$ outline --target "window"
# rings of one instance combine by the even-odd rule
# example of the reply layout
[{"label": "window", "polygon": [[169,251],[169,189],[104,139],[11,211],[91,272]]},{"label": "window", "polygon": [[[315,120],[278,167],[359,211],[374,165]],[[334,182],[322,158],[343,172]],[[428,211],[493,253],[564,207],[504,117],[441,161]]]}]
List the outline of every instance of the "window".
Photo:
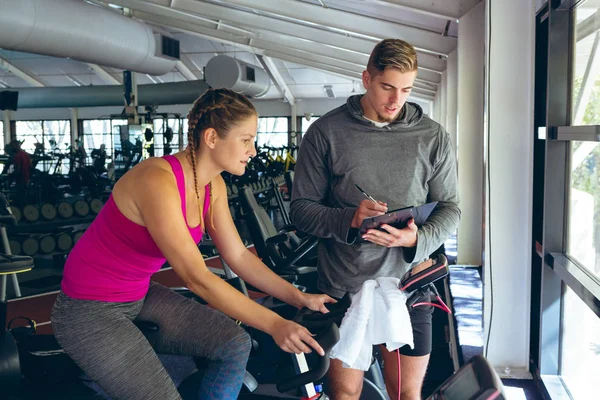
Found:
[{"label": "window", "polygon": [[55,173],[64,174],[68,173],[68,160],[65,164],[66,157],[59,165],[57,154],[68,154],[68,150],[71,143],[71,122],[68,120],[56,120],[54,121],[43,121],[43,135],[45,143],[47,142],[49,146],[45,148],[46,153],[50,155],[55,159],[50,162],[50,172]]},{"label": "window", "polygon": [[[567,250],[570,256],[596,276],[600,277],[600,142],[591,142],[573,141],[570,143],[571,165],[568,240]],[[600,9],[597,1],[588,1],[574,10],[576,23],[575,34],[575,65],[573,75],[572,125],[600,125],[600,32],[597,28],[589,29],[589,21],[597,20],[596,14]]]},{"label": "window", "polygon": [[259,117],[257,136],[257,146],[260,147],[266,146],[273,147],[281,147],[288,146],[288,117]]},{"label": "window", "polygon": [[107,159],[113,159],[115,150],[121,149],[120,133],[119,126],[122,125],[127,125],[127,119],[96,119],[94,120],[82,120],[82,126],[83,128],[82,133],[83,145],[86,152],[86,163],[89,164],[92,162],[91,153],[94,149],[98,149],[104,144],[107,154]]},{"label": "window", "polygon": [[564,289],[561,334],[561,353],[560,374],[564,383],[570,392],[572,399],[588,399],[594,397],[592,393],[598,392],[596,388],[600,363],[600,319],[568,286],[564,285]]},{"label": "window", "polygon": [[[0,133],[2,133],[2,137],[4,138],[4,123],[1,119],[0,122]],[[4,154],[4,144],[0,149],[0,154]],[[3,143],[6,143],[6,140],[4,140]]]},{"label": "window", "polygon": [[[600,86],[597,82],[600,77],[600,32],[597,28],[589,29],[589,22],[597,19],[596,13],[599,9],[597,1],[588,1],[577,7],[574,12],[576,20],[575,37],[575,62],[573,76],[572,125],[581,125],[600,124]],[[599,26],[594,24],[591,26]]]},{"label": "window", "polygon": [[569,210],[568,241],[567,253],[581,265],[600,278],[600,142],[578,142],[571,142],[571,177]]},{"label": "window", "polygon": [[70,144],[70,138],[71,128],[69,120],[51,120],[47,121],[16,121],[16,139],[22,141],[22,149],[34,156],[32,160],[37,169],[49,172],[56,160],[51,158],[55,149],[59,151],[65,150],[63,147],[63,143]]},{"label": "window", "polygon": [[304,118],[302,118],[302,131],[303,135],[308,129],[319,117],[311,117],[309,121],[308,121]]},{"label": "window", "polygon": [[[154,130],[154,155],[158,157],[165,155],[164,147],[164,133],[169,127],[172,131],[173,137],[169,145],[170,146],[170,150],[169,154],[173,154],[179,151],[179,127],[181,123],[181,119],[177,118],[157,118],[153,120]],[[185,125],[183,133],[183,137],[187,137],[187,119],[185,119]]]},{"label": "window", "polygon": [[600,362],[600,274],[599,270],[600,228],[600,144],[593,133],[600,125],[600,54],[600,0],[548,2],[538,15],[538,25],[536,31],[536,127],[548,127],[547,139],[536,141],[534,150],[538,167],[534,168],[536,187],[544,192],[538,198],[545,207],[534,223],[541,227],[534,237],[543,239],[542,249],[537,248],[532,265],[532,359],[537,358],[537,366],[551,398],[587,399],[596,397],[596,383]]},{"label": "window", "polygon": [[36,144],[40,151],[43,144],[43,121],[16,121],[16,139],[22,141],[21,148],[25,151],[33,155],[36,149]]}]

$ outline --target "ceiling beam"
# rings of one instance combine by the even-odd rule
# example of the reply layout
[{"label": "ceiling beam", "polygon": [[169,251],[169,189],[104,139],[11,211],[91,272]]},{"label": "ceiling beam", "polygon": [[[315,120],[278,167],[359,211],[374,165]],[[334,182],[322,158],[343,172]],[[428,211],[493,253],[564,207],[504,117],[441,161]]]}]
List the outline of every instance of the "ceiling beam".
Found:
[{"label": "ceiling beam", "polygon": [[456,2],[449,0],[443,0],[423,2],[422,0],[362,0],[362,2],[377,5],[392,7],[401,11],[406,11],[416,13],[446,20],[457,20],[460,16],[457,9]]},{"label": "ceiling beam", "polygon": [[160,23],[165,26],[193,35],[206,39],[234,46],[238,49],[256,54],[263,55],[285,61],[291,62],[311,68],[340,76],[349,79],[361,79],[361,75],[362,71],[358,72],[342,68],[338,65],[333,65],[312,61],[299,56],[299,52],[295,52],[292,48],[286,55],[272,50],[268,50],[252,47],[250,44],[251,39],[242,38],[226,32],[205,28],[197,24],[194,24],[142,12],[134,11],[133,13],[134,17],[153,22]]},{"label": "ceiling beam", "polygon": [[[180,62],[192,73],[195,78],[194,79],[186,78],[189,80],[200,80],[204,79],[204,73],[203,69],[194,62],[189,56],[184,53],[180,53]],[[179,66],[179,63],[176,64]]]},{"label": "ceiling beam", "polygon": [[90,63],[88,63],[88,65],[95,73],[98,77],[107,83],[111,85],[122,85],[123,82],[121,77],[117,78],[108,72],[107,70],[100,66],[96,64]]},{"label": "ceiling beam", "polygon": [[13,64],[6,60],[0,57],[0,68],[5,70],[20,78],[26,82],[30,85],[36,87],[45,87],[46,85],[39,80],[30,73],[22,69],[17,67]]},{"label": "ceiling beam", "polygon": [[418,97],[429,99],[434,99],[435,95],[435,93],[433,94],[427,91],[417,88],[413,88],[411,92],[411,95]]},{"label": "ceiling beam", "polygon": [[178,61],[177,61],[175,66],[176,68],[186,80],[191,81],[198,80],[198,77],[180,60]]},{"label": "ceiling beam", "polygon": [[278,89],[281,94],[291,106],[295,106],[295,99],[291,91],[287,85],[285,81],[281,75],[277,67],[271,58],[266,56],[257,55],[258,60],[276,85]]},{"label": "ceiling beam", "polygon": [[418,82],[428,86],[433,90],[437,90],[438,84],[438,83],[426,81],[417,77],[414,82]]},{"label": "ceiling beam", "polygon": [[[298,23],[306,22],[324,27],[330,27],[341,30],[350,35],[358,34],[381,39],[391,37],[400,38],[410,43],[416,48],[427,52],[446,56],[456,48],[457,44],[456,38],[441,35],[427,30],[376,19],[370,17],[328,8],[323,8],[319,5],[291,0],[268,1],[264,0],[227,0],[226,3],[241,6],[260,11],[286,17]],[[194,2],[194,9],[207,3],[190,0],[171,0],[172,7],[180,9],[187,9]],[[441,3],[451,3],[447,0],[437,0]]]},{"label": "ceiling beam", "polygon": [[[271,43],[309,52],[315,54],[338,59],[359,65],[364,68],[367,66],[370,53],[358,52],[324,44],[319,41],[299,40],[291,36],[264,31],[259,33],[258,37],[253,39],[254,44],[260,47],[261,41]],[[418,56],[419,70],[432,72],[440,74],[446,69],[446,62],[442,59],[422,54]],[[436,61],[431,62],[432,59]]]},{"label": "ceiling beam", "polygon": [[483,0],[430,0],[426,1],[420,0],[362,0],[363,2],[395,7],[402,11],[408,11],[447,20],[457,20]]},{"label": "ceiling beam", "polygon": [[424,93],[431,93],[429,94],[434,95],[436,94],[436,90],[431,89],[427,87],[424,85],[420,84],[417,82],[416,81],[413,85],[413,90],[417,90]]},{"label": "ceiling beam", "polygon": [[[168,17],[159,16],[145,12],[133,11],[135,17],[148,21],[158,23],[188,32],[198,34],[207,39],[235,46],[257,54],[269,55],[275,58],[322,70],[327,70],[334,73],[341,73],[354,79],[360,79],[365,66],[338,59],[330,56],[317,54],[310,49],[300,50],[288,45],[281,45],[263,41],[260,39],[244,38],[231,33],[204,27],[198,24],[186,22]],[[441,82],[441,74],[425,70],[419,70],[418,75],[421,81],[435,84]]]},{"label": "ceiling beam", "polygon": [[[314,44],[317,51],[324,51],[328,54],[331,49],[348,53],[359,53],[353,60],[347,55],[344,59],[355,63],[355,58],[361,56],[367,59],[378,40],[372,40],[348,36],[340,33],[324,30],[314,27],[296,24],[282,20],[242,11],[213,4],[195,1],[186,3],[184,8],[175,9],[159,4],[159,0],[151,0],[144,2],[137,0],[113,0],[110,2],[146,13],[167,17],[213,29],[217,29],[217,22],[209,23],[206,17],[208,16],[218,21],[226,20],[240,27],[255,31],[257,35],[249,36],[235,34],[249,38],[253,37],[281,44],[285,41],[287,46],[303,48]],[[441,72],[446,69],[446,61],[441,57],[417,51],[420,69]],[[138,18],[145,19],[138,12]],[[157,20],[156,24],[161,24],[161,20]]]}]

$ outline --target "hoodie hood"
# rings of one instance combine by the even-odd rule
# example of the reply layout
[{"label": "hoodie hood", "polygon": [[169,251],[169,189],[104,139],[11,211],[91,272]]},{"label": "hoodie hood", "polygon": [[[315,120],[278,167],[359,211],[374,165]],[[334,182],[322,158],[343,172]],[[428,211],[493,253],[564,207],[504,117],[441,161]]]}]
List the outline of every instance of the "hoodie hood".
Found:
[{"label": "hoodie hood", "polygon": [[[388,127],[399,128],[405,128],[412,127],[419,123],[423,117],[423,110],[418,104],[409,102],[407,101],[404,105],[398,117],[388,125]],[[373,125],[372,122],[365,118],[364,115],[360,100],[363,95],[353,95],[348,98],[346,104],[348,110],[354,118],[366,124]]]}]

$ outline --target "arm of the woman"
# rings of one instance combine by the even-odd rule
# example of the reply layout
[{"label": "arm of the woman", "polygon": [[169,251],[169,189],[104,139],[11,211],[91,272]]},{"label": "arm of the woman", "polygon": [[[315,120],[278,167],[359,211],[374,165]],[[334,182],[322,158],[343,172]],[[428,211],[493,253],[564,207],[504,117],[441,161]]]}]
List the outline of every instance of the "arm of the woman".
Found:
[{"label": "arm of the woman", "polygon": [[243,280],[264,292],[269,294],[282,301],[300,308],[306,306],[316,311],[329,312],[323,303],[336,301],[326,295],[308,295],[302,292],[268,268],[257,256],[246,248],[240,238],[229,210],[225,183],[220,176],[213,180],[213,222],[207,217],[207,230],[221,255],[236,274]]},{"label": "arm of the woman", "polygon": [[246,297],[207,269],[201,254],[190,235],[181,210],[180,196],[173,176],[168,171],[155,167],[145,170],[137,180],[136,191],[136,204],[144,223],[153,239],[173,269],[182,279],[188,288],[217,309],[231,317],[271,335],[283,350],[296,353],[311,351],[306,344],[322,354],[323,350],[314,340],[307,329],[283,318]]}]

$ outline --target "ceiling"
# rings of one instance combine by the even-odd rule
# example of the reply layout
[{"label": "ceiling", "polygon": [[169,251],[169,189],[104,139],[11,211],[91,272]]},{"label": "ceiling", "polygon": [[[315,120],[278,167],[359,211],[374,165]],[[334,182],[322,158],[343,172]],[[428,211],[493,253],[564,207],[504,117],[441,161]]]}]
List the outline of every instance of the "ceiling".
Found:
[{"label": "ceiling", "polygon": [[[379,40],[389,37],[401,38],[413,44],[418,51],[419,71],[412,96],[432,101],[441,80],[441,74],[446,68],[446,56],[457,48],[458,20],[481,0],[182,0],[87,0],[85,1],[151,24],[154,31],[174,37],[180,41],[181,57],[174,70],[161,76],[137,74],[137,84],[148,84],[203,79],[203,68],[214,55],[225,54],[267,70],[273,83],[264,99],[283,99],[292,103],[296,99],[327,98],[324,85],[330,85],[336,97],[344,98],[363,89],[360,77],[372,48]],[[122,70],[73,60],[0,49],[0,87],[118,85],[122,83]]]}]

